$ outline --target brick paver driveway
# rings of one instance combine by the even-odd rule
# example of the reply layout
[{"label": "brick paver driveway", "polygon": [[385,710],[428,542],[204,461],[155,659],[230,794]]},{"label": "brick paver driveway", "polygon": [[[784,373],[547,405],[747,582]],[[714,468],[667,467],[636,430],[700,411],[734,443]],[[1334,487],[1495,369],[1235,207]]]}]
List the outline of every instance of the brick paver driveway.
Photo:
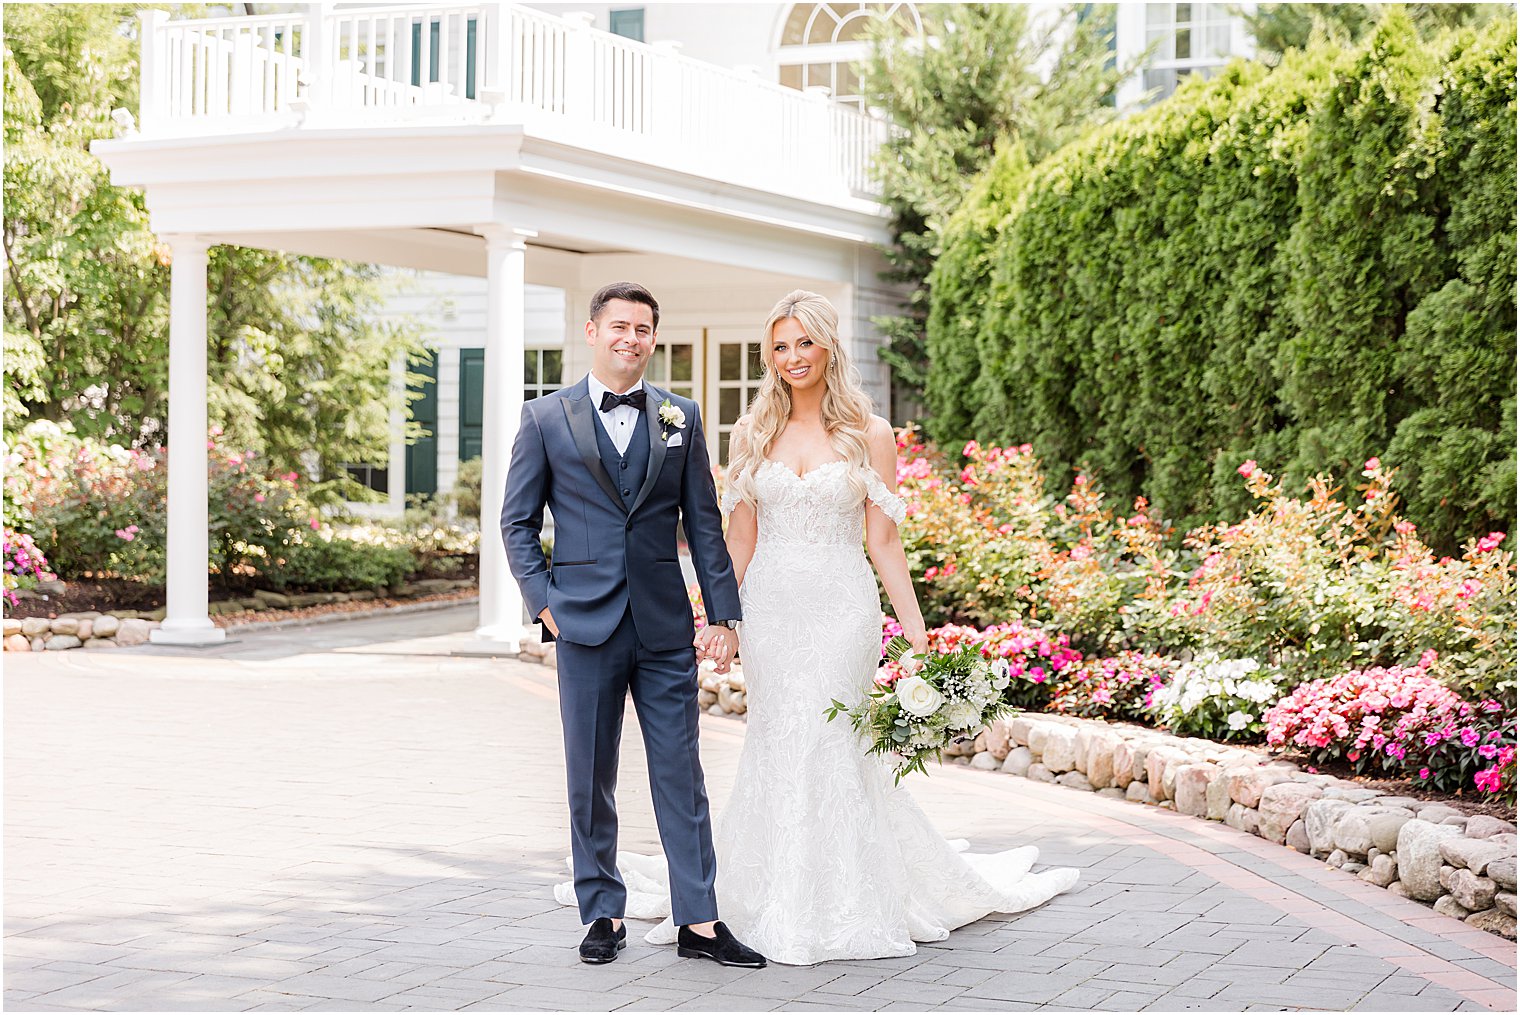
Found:
[{"label": "brick paver driveway", "polygon": [[[553,673],[518,661],[466,655],[472,608],[250,634],[215,650],[142,649],[5,656],[5,1003],[10,1010],[457,1010],[1254,1010],[1258,1009],[1515,1010],[1514,947],[1284,849],[1215,824],[1015,778],[951,767],[913,782],[914,793],[948,836],[968,836],[982,851],[1038,842],[1044,863],[1082,867],[1080,888],[1031,914],[986,919],[909,958],[744,972],[679,958],[634,936],[619,962],[591,968],[577,962],[578,917],[551,900],[568,846]],[[657,850],[641,750],[630,710],[621,793],[626,848]],[[718,807],[727,797],[744,726],[706,716],[702,736],[710,790]]]}]

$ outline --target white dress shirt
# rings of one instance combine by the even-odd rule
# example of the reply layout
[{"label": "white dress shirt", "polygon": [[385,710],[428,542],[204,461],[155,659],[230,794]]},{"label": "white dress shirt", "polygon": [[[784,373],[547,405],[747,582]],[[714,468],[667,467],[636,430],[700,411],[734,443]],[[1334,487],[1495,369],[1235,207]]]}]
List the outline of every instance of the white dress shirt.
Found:
[{"label": "white dress shirt", "polygon": [[[616,406],[605,412],[600,410],[603,392],[612,391],[593,374],[588,374],[589,396],[600,417],[604,429],[620,455],[626,454],[636,426],[640,411],[631,406],[625,404]],[[628,392],[613,392],[617,394],[625,394],[645,387],[642,377]]]}]

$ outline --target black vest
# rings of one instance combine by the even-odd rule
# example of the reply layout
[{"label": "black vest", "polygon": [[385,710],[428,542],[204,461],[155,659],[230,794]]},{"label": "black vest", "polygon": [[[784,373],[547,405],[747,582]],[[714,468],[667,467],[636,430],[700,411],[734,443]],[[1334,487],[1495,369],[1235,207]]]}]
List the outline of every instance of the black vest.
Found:
[{"label": "black vest", "polygon": [[596,426],[597,441],[604,467],[621,497],[626,511],[630,511],[645,481],[650,455],[647,415],[640,411],[626,453],[620,456],[600,417]]}]

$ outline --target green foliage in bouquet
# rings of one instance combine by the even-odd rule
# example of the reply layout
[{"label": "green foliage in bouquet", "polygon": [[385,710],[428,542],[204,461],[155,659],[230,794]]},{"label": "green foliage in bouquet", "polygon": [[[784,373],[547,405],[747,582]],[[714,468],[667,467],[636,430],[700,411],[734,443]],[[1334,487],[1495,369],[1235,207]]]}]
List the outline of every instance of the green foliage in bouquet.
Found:
[{"label": "green foliage in bouquet", "polygon": [[915,657],[908,642],[899,636],[887,643],[886,656],[910,671],[888,687],[878,687],[853,706],[834,700],[824,715],[831,721],[845,714],[856,731],[869,740],[868,755],[894,755],[901,759],[893,771],[896,783],[912,772],[926,773],[926,762],[953,742],[972,738],[985,725],[1012,710],[1004,695],[1010,680],[1007,661],[986,659],[975,645],[968,644],[947,653],[933,654],[921,661]]}]

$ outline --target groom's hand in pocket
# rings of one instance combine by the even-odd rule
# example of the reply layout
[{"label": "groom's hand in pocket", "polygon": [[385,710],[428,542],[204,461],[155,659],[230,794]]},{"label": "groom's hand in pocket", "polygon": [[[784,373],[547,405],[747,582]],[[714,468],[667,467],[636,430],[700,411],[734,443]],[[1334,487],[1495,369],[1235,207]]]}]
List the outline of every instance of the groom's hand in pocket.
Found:
[{"label": "groom's hand in pocket", "polygon": [[550,611],[547,607],[540,613],[539,618],[543,624],[549,631],[551,635],[557,639],[559,636],[559,631]]}]

